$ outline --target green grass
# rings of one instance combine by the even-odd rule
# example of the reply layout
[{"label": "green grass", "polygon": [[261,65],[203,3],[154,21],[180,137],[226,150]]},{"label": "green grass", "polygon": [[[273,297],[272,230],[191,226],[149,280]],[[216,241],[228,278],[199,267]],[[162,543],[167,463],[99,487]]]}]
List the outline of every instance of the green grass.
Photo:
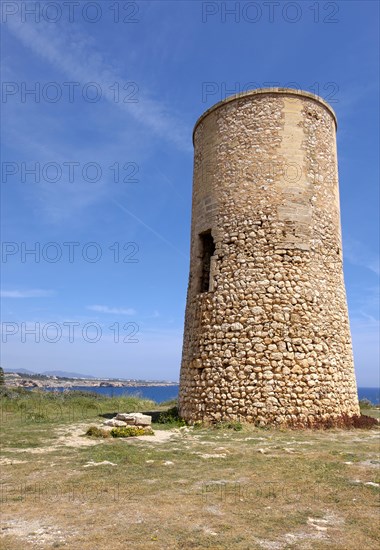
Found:
[{"label": "green grass", "polygon": [[[374,462],[378,457],[378,428],[370,430],[296,430],[262,429],[246,424],[224,423],[214,427],[180,427],[171,403],[165,407],[132,397],[117,399],[74,394],[54,397],[38,392],[3,398],[2,440],[6,462],[2,466],[4,494],[3,501],[3,547],[12,550],[38,546],[41,528],[49,533],[47,548],[115,548],[186,550],[209,548],[213,550],[277,548],[294,550],[299,548],[355,550],[359,548],[376,548],[380,540],[373,521],[378,511],[378,487],[367,484],[379,482],[379,470]],[[154,412],[155,419],[166,409],[168,423],[153,423],[154,432],[172,432],[173,436],[162,441],[118,438],[94,438],[84,435],[90,426],[101,427],[103,419],[119,411]],[[313,520],[320,520],[326,531],[316,529]],[[36,411],[44,411],[45,417],[36,416]],[[60,415],[54,416],[58,403]]]},{"label": "green grass", "polygon": [[120,411],[136,412],[159,407],[152,400],[131,396],[127,396],[111,398],[101,396],[92,393],[71,391],[62,393],[38,391],[29,391],[4,397],[0,400],[1,410],[1,420],[4,425],[10,421],[14,424],[36,424],[40,423],[47,424],[53,424],[86,420],[93,418],[111,417]]},{"label": "green grass", "polygon": [[363,399],[359,401],[360,410],[362,415],[365,415],[380,419],[380,405],[376,405],[367,399]]}]

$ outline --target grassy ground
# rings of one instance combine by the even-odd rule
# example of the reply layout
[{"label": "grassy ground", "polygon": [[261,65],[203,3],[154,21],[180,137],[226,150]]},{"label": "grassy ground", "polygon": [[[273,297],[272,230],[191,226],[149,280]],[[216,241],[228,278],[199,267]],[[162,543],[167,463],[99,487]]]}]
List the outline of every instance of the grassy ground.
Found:
[{"label": "grassy ground", "polygon": [[[92,439],[83,435],[90,425],[101,425],[102,420],[118,411],[151,411],[159,408],[151,402],[131,398],[115,399],[76,396],[56,397],[29,393],[3,400],[2,419],[2,548],[9,550],[31,548],[104,549],[209,549],[216,550],[245,549],[374,549],[380,547],[377,530],[379,514],[379,429],[359,430],[298,431],[254,428],[246,425],[240,431],[224,426],[217,428],[186,428],[174,424],[152,425],[157,435],[128,439]],[[369,409],[362,412],[379,417],[379,409]]]}]

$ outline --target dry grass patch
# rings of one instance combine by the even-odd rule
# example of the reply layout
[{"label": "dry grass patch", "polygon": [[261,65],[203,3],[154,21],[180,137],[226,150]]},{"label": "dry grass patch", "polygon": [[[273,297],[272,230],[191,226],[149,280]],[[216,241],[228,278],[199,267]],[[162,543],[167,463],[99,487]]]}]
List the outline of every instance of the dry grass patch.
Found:
[{"label": "dry grass patch", "polygon": [[365,483],[377,483],[380,477],[377,461],[379,430],[337,430],[317,431],[267,430],[246,426],[240,431],[229,428],[184,428],[154,425],[155,435],[128,439],[116,438],[96,439],[83,436],[90,425],[101,425],[101,418],[92,415],[87,422],[58,422],[47,424],[30,423],[25,427],[7,415],[7,422],[2,425],[5,449],[3,467],[3,547],[10,550],[59,548],[91,550],[95,548],[185,550],[206,548],[214,550],[291,549],[339,549],[376,548],[379,542],[375,521],[378,516],[378,487]]}]

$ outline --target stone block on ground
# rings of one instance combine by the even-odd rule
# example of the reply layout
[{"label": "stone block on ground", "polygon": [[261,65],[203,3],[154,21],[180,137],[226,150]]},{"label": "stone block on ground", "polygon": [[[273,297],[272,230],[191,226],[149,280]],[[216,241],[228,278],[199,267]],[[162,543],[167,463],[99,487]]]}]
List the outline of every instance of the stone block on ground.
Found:
[{"label": "stone block on ground", "polygon": [[128,425],[145,426],[150,426],[152,421],[152,417],[148,415],[145,415],[141,413],[118,413],[115,418],[118,421],[122,421]]}]

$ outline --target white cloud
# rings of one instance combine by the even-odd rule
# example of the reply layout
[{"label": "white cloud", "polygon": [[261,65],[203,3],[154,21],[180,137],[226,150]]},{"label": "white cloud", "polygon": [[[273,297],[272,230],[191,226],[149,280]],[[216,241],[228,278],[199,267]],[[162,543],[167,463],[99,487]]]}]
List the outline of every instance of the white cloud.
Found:
[{"label": "white cloud", "polygon": [[179,249],[168,240],[162,235],[146,223],[126,208],[119,202],[113,199],[112,198],[112,202],[119,208],[126,213],[144,227],[150,232],[171,248],[177,252],[178,254],[187,259],[187,256]]},{"label": "white cloud", "polygon": [[[149,91],[139,76],[142,60],[131,56],[129,70],[117,65],[111,54],[100,52],[95,37],[85,30],[72,26],[41,24],[35,25],[27,21],[21,23],[9,18],[7,29],[29,50],[28,59],[36,55],[41,74],[46,74],[46,81],[56,82],[63,92],[63,98],[67,98],[68,93],[62,82],[79,84],[75,89],[75,102],[82,101],[82,92],[88,83],[93,82],[101,91],[101,105],[94,104],[93,109],[85,110],[89,125],[96,130],[91,140],[73,144],[67,138],[67,123],[64,109],[56,109],[53,117],[50,109],[40,109],[30,101],[21,114],[17,103],[10,101],[7,105],[7,123],[8,146],[19,154],[23,154],[28,168],[33,168],[36,158],[41,165],[54,160],[62,170],[63,176],[55,185],[37,184],[28,187],[25,192],[28,199],[33,199],[36,207],[50,223],[60,223],[69,219],[81,224],[85,221],[82,213],[90,207],[113,196],[124,198],[130,187],[112,185],[114,176],[109,167],[118,159],[125,159],[125,151],[129,151],[130,159],[139,165],[148,154],[148,149],[164,139],[181,151],[192,152],[191,129],[184,124],[182,114],[174,112],[172,106]],[[90,185],[80,177],[83,165],[95,160],[101,168],[101,179]],[[137,103],[123,103],[127,93],[123,88],[124,84],[136,80],[138,86]],[[73,160],[81,164],[75,171],[75,185],[67,182],[67,169],[63,163]],[[9,80],[17,82],[24,78],[15,71],[13,63],[7,70],[10,75]],[[115,82],[120,88],[120,100],[115,101]],[[72,105],[73,112],[79,107]]]},{"label": "white cloud", "polygon": [[86,309],[93,311],[101,313],[111,314],[128,315],[132,315],[136,314],[136,311],[132,308],[120,308],[110,307],[102,305],[91,305],[86,307],[88,308]]},{"label": "white cloud", "polygon": [[36,298],[49,297],[55,294],[52,290],[34,289],[29,290],[4,290],[0,291],[0,296],[3,298]]},{"label": "white cloud", "polygon": [[192,147],[190,137],[191,133],[165,103],[149,97],[149,92],[144,91],[144,97],[141,97],[141,86],[137,82],[138,90],[137,102],[115,101],[114,84],[125,82],[129,78],[120,78],[121,69],[112,66],[110,61],[107,62],[101,52],[97,52],[95,40],[84,32],[75,32],[69,28],[62,28],[41,24],[37,26],[24,22],[9,21],[8,26],[12,33],[29,49],[46,60],[68,77],[83,84],[91,82],[99,86],[102,92],[102,97],[129,117],[135,120],[138,125],[142,125],[155,134],[170,141],[179,149],[191,153]]},{"label": "white cloud", "polygon": [[380,275],[379,256],[371,251],[368,246],[355,239],[349,238],[344,239],[344,259],[350,263],[359,266],[364,267],[377,275]]}]

